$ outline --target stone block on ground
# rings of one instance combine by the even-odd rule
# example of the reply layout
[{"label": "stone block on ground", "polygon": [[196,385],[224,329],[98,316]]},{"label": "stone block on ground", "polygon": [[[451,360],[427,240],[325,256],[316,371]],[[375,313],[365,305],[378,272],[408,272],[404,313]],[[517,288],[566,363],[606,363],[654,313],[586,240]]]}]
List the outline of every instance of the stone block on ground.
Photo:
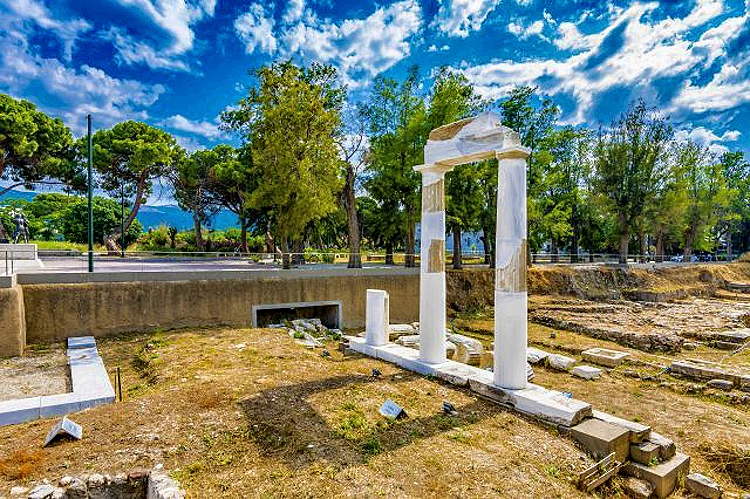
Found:
[{"label": "stone block on ground", "polygon": [[651,432],[651,428],[648,426],[611,415],[600,411],[594,410],[593,413],[593,417],[600,420],[625,428],[630,432],[630,443],[640,443],[644,441],[644,439],[648,438]]},{"label": "stone block on ground", "polygon": [[750,329],[746,328],[742,328],[744,329],[730,330],[726,331],[717,333],[715,337],[719,340],[724,342],[733,343],[739,346],[744,343],[750,341]]},{"label": "stone block on ground", "polygon": [[658,461],[661,457],[661,450],[659,446],[651,442],[646,441],[639,444],[631,444],[630,449],[630,458],[635,462],[646,465],[650,465]]},{"label": "stone block on ground", "polygon": [[676,446],[673,441],[657,433],[652,431],[647,441],[655,444],[659,446],[660,452],[660,459],[667,460],[673,457],[676,453]]},{"label": "stone block on ground", "polygon": [[391,342],[402,336],[412,336],[417,334],[417,330],[412,325],[408,324],[391,324],[389,327],[389,338]]},{"label": "stone block on ground", "polygon": [[622,364],[629,355],[628,353],[604,348],[593,348],[582,352],[582,357],[584,361],[611,368],[615,368]]},{"label": "stone block on ground", "polygon": [[627,462],[622,471],[627,475],[646,480],[654,487],[654,495],[659,499],[663,499],[669,496],[674,490],[681,477],[685,477],[689,473],[690,459],[687,455],[680,453],[676,453],[671,459],[654,466],[649,466],[633,462]]},{"label": "stone block on ground", "polygon": [[718,499],[722,497],[722,489],[719,484],[707,477],[699,473],[691,473],[686,477],[685,484],[689,491],[696,496],[708,499]]},{"label": "stone block on ground", "polygon": [[550,355],[549,353],[539,349],[531,347],[527,347],[527,361],[531,364],[536,364],[544,361]]},{"label": "stone block on ground", "polygon": [[90,348],[96,348],[96,342],[94,336],[82,336],[80,337],[69,337],[67,340],[67,349]]},{"label": "stone block on ground", "polygon": [[707,382],[707,386],[711,388],[718,389],[726,391],[730,391],[734,387],[734,383],[730,381],[721,379],[714,379]]},{"label": "stone block on ground", "polygon": [[490,351],[486,351],[481,354],[479,366],[481,369],[494,368],[494,353]]},{"label": "stone block on ground", "polygon": [[575,440],[592,456],[597,459],[602,459],[611,453],[615,452],[615,459],[622,464],[629,457],[629,431],[621,427],[613,425],[597,419],[590,418],[571,428],[571,436]]},{"label": "stone block on ground", "polygon": [[558,354],[550,354],[547,358],[547,363],[549,367],[558,370],[567,371],[576,363],[575,359]]},{"label": "stone block on ground", "polygon": [[574,366],[571,373],[575,376],[588,380],[594,380],[600,378],[602,373],[601,369],[595,367],[584,365]]},{"label": "stone block on ground", "polygon": [[653,487],[649,482],[635,477],[627,477],[623,482],[623,487],[627,496],[636,499],[649,499],[653,493]]}]

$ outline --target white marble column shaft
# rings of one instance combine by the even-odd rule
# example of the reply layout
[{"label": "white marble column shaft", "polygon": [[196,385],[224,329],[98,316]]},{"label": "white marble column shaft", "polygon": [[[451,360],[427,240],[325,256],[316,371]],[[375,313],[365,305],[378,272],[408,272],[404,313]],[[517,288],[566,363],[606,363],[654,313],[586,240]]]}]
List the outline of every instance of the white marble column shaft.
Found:
[{"label": "white marble column shaft", "polygon": [[507,389],[521,389],[527,385],[526,359],[527,339],[527,237],[526,166],[527,150],[519,149],[498,151],[498,178],[495,275],[494,374],[494,384]]}]

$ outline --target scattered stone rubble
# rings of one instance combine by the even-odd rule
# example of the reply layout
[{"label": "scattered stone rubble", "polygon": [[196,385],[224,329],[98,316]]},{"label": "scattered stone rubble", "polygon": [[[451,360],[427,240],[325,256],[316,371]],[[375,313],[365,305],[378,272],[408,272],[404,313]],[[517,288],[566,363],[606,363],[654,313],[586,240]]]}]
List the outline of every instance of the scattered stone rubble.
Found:
[{"label": "scattered stone rubble", "polygon": [[39,499],[184,499],[185,493],[176,481],[163,471],[161,465],[157,465],[153,470],[137,470],[112,476],[104,474],[89,474],[78,477],[66,476],[60,479],[56,486],[46,481],[31,488],[23,487],[13,487],[10,492],[10,498]]},{"label": "scattered stone rubble", "polygon": [[321,320],[317,318],[309,319],[297,319],[280,324],[270,324],[266,327],[274,329],[283,329],[287,331],[290,337],[296,339],[299,344],[311,349],[324,347],[323,342],[331,340],[336,341],[341,339],[342,331],[339,329],[330,329],[323,325]]}]

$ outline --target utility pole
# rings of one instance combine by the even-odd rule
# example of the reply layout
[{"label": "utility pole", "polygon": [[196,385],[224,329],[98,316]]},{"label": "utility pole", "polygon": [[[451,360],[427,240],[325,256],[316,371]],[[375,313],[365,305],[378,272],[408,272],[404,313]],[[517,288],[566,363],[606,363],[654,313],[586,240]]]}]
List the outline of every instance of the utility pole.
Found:
[{"label": "utility pole", "polygon": [[125,243],[124,220],[124,182],[121,185],[121,256],[124,260],[125,256]]},{"label": "utility pole", "polygon": [[93,219],[93,153],[92,149],[93,145],[92,136],[92,118],[90,114],[87,117],[88,139],[88,271],[92,273],[94,272],[94,242]]}]

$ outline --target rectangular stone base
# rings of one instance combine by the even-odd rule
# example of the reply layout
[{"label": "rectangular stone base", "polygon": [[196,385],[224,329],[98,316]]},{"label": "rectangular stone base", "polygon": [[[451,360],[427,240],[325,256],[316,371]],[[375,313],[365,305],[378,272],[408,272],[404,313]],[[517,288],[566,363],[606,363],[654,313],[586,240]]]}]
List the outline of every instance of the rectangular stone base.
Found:
[{"label": "rectangular stone base", "polygon": [[662,499],[670,495],[674,490],[680,478],[688,475],[690,466],[690,457],[684,454],[678,453],[668,461],[654,466],[649,466],[633,462],[628,462],[622,470],[627,475],[646,480],[654,487],[654,493],[657,498]]},{"label": "rectangular stone base", "polygon": [[526,388],[518,390],[510,390],[494,385],[492,372],[449,360],[439,364],[429,364],[419,360],[419,351],[391,343],[383,346],[375,347],[367,345],[364,338],[356,337],[345,337],[351,350],[395,364],[403,368],[424,375],[429,375],[458,386],[467,386],[478,394],[526,414],[555,425],[572,426],[593,414],[590,404],[570,398],[559,392],[551,390],[529,383]]}]

